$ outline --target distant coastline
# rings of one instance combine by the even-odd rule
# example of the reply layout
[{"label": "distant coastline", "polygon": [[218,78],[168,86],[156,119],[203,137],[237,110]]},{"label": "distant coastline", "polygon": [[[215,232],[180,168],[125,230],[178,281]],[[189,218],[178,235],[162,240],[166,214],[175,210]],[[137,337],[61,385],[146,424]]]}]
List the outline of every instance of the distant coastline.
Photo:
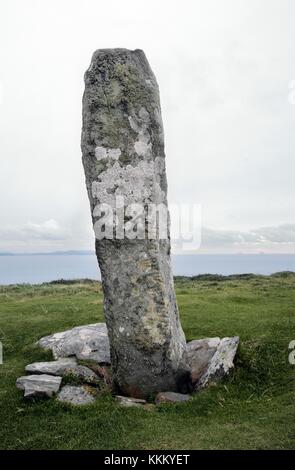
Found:
[{"label": "distant coastline", "polygon": [[[52,281],[56,279],[81,279],[85,278],[101,280],[100,271],[94,251],[88,250],[71,250],[40,253],[22,253],[0,252],[0,285],[25,283],[36,284]],[[231,275],[251,273],[259,275],[268,275],[279,272],[291,271],[295,272],[295,254],[266,254],[261,253],[255,254],[210,254],[200,253],[190,254],[172,254],[172,266],[174,276],[195,276],[203,274]]]},{"label": "distant coastline", "polygon": [[42,252],[30,252],[26,253],[22,252],[21,253],[7,252],[0,252],[0,256],[52,256],[50,255],[55,256],[61,255],[60,256],[83,255],[94,255],[95,253],[94,251],[88,250],[71,250],[67,251],[62,251]]},{"label": "distant coastline", "polygon": [[[196,255],[197,256],[252,256],[294,256],[295,253],[279,253],[281,252],[273,253],[265,252],[261,251],[256,253],[251,252],[247,253],[239,252],[186,252],[181,253],[179,252],[173,253],[172,251],[172,256],[184,256],[188,255],[192,256]],[[95,255],[95,250],[65,250],[63,251],[37,252],[0,252],[0,256],[77,256],[81,255],[84,256]]]}]

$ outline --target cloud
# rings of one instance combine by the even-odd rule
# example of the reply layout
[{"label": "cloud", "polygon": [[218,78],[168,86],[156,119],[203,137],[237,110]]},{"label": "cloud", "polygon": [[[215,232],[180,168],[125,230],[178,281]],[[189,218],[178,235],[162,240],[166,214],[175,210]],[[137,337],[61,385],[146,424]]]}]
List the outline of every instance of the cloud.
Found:
[{"label": "cloud", "polygon": [[[255,3],[234,0],[202,2],[193,0],[178,2],[150,2],[154,7],[146,8],[143,15],[135,0],[100,2],[88,0],[89,8],[85,8],[85,2],[35,2],[30,0],[26,2],[2,2],[0,18],[0,41],[8,46],[1,55],[0,108],[1,171],[0,176],[0,247],[14,251],[18,246],[20,250],[52,250],[93,246],[93,236],[81,232],[92,228],[80,152],[81,106],[84,72],[88,66],[93,49],[101,47],[123,47],[144,49],[160,85],[162,111],[165,130],[166,160],[170,202],[179,203],[200,203],[204,209],[203,247],[220,252],[226,249],[264,249],[267,244],[275,249],[293,244],[292,228],[278,226],[283,222],[293,223],[294,205],[295,139],[294,126],[295,106],[292,102],[290,84],[295,80],[294,43],[295,1],[261,0]],[[261,227],[256,230],[245,232],[244,227]],[[19,54],[20,42],[27,54]],[[19,70],[23,72],[19,86]],[[214,230],[220,226],[227,230]]]},{"label": "cloud", "polygon": [[[234,252],[245,253],[266,252],[291,253],[295,253],[295,224],[288,223],[275,226],[259,227],[248,231],[230,230],[221,230],[205,227],[201,228],[201,246],[193,248],[190,252],[197,250],[197,252],[228,253]],[[38,250],[42,248],[46,251],[67,250],[93,249],[93,233],[91,227],[89,226],[83,230],[79,227],[62,227],[54,218],[43,222],[28,222],[22,226],[10,226],[0,230],[0,248],[5,250],[14,251],[25,251],[30,252]],[[172,251],[175,253],[181,253],[187,251],[180,240],[172,239]]]},{"label": "cloud", "polygon": [[283,246],[287,247],[291,245],[294,249],[295,245],[295,224],[282,224],[277,226],[262,227],[248,231],[226,230],[221,230],[206,228],[202,228],[202,243],[201,248],[205,249],[216,248],[237,248],[241,249],[254,248],[271,248]]},{"label": "cloud", "polygon": [[276,243],[295,243],[295,224],[285,224],[275,227],[269,227],[261,228],[256,231],[257,236],[260,236],[263,241],[268,241]]},{"label": "cloud", "polygon": [[21,226],[8,227],[4,229],[0,230],[0,240],[19,241],[44,240],[66,240],[69,236],[69,231],[61,227],[55,219],[51,219],[41,223],[37,223],[27,222],[25,225]]}]

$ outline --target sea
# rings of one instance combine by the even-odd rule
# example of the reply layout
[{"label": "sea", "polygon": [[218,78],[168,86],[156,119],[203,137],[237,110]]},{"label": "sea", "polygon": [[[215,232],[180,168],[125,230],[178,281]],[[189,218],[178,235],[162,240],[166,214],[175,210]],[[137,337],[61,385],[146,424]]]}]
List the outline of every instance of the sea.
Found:
[{"label": "sea", "polygon": [[[82,279],[86,278],[100,280],[100,273],[98,267],[96,258],[94,254],[65,254],[61,255],[57,254],[23,255],[4,255],[0,256],[0,285],[19,284],[27,283],[36,284],[62,279]],[[172,255],[173,275],[193,276],[201,274],[219,274],[223,275],[253,273],[256,274],[267,275],[283,271],[295,271],[295,254],[185,254],[186,255]]]}]

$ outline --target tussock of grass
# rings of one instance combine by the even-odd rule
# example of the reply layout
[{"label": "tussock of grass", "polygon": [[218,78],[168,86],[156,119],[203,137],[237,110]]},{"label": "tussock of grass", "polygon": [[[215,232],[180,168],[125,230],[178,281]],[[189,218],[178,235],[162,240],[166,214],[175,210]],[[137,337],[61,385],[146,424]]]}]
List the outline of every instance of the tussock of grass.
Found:
[{"label": "tussock of grass", "polygon": [[270,277],[249,275],[227,277],[210,275],[196,276],[192,278],[176,277],[176,289],[183,327],[188,340],[211,336],[224,336],[239,335],[241,339],[233,374],[223,382],[196,395],[191,402],[177,405],[163,405],[149,412],[144,410],[119,408],[107,391],[92,405],[82,408],[75,408],[50,400],[25,403],[15,385],[16,378],[24,373],[24,368],[29,362],[52,359],[51,354],[41,350],[33,344],[42,336],[83,324],[103,321],[101,284],[95,281],[80,280],[72,282],[62,280],[37,286],[23,285],[0,287],[0,336],[4,349],[4,364],[0,366],[0,448],[5,449],[275,449],[294,449],[295,421],[295,367],[288,363],[288,345],[295,337],[295,273],[278,273]]}]

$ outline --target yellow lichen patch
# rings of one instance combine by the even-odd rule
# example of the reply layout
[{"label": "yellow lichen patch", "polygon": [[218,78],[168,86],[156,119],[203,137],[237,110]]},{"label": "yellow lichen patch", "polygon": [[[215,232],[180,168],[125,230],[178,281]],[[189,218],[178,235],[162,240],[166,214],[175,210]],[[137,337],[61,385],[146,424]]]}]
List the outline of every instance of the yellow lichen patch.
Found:
[{"label": "yellow lichen patch", "polygon": [[150,270],[152,267],[150,259],[143,259],[139,261],[138,265],[141,270],[145,272]]},{"label": "yellow lichen patch", "polygon": [[161,345],[165,343],[165,337],[163,329],[165,320],[162,315],[161,309],[156,305],[152,299],[149,302],[148,309],[147,313],[142,317],[142,322],[149,341],[152,343]]},{"label": "yellow lichen patch", "polygon": [[122,95],[122,88],[119,83],[118,80],[112,79],[109,84],[107,89],[108,101],[108,102],[110,106],[114,106],[120,103]]}]

